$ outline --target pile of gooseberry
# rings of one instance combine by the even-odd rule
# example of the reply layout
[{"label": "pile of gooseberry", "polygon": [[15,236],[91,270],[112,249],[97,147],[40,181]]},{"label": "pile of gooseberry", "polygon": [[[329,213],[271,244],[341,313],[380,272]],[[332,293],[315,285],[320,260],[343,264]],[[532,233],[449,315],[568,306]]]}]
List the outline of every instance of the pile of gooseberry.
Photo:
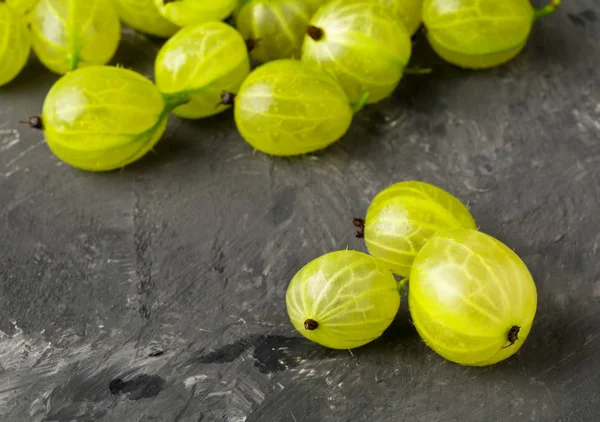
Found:
[{"label": "pile of gooseberry", "polygon": [[378,338],[391,324],[399,310],[401,294],[408,284],[408,304],[412,321],[418,333],[428,346],[444,358],[463,365],[482,366],[496,363],[509,357],[519,350],[531,330],[537,306],[536,286],[525,264],[514,252],[497,239],[478,230],[470,211],[455,196],[432,184],[418,181],[404,181],[389,186],[376,195],[369,206],[365,219],[353,219],[358,229],[357,237],[364,238],[369,254],[351,250],[335,251],[317,258],[305,266],[293,277],[286,294],[286,304],[290,319],[295,328],[309,339],[330,348],[345,349],[362,346]]},{"label": "pile of gooseberry", "polygon": [[[143,157],[162,138],[171,114],[183,119],[204,119],[232,108],[236,126],[243,139],[255,149],[272,156],[293,156],[316,152],[340,140],[362,108],[390,97],[406,74],[428,72],[410,67],[415,33],[421,28],[433,50],[447,63],[467,69],[490,69],[512,60],[524,49],[535,21],[557,9],[561,0],[551,0],[547,6],[536,9],[526,0],[21,0],[0,0],[0,87],[16,79],[33,51],[42,64],[60,76],[45,98],[41,115],[29,119],[30,126],[43,131],[49,148],[62,162],[87,171],[107,171],[121,168]],[[292,280],[286,298],[292,324],[309,339],[332,348],[356,348],[380,336],[395,317],[400,303],[399,290],[409,282],[409,305],[413,322],[426,343],[444,357],[463,364],[486,365],[507,358],[519,348],[531,328],[536,306],[535,286],[523,262],[501,242],[478,231],[470,212],[453,196],[439,188],[420,182],[402,182],[383,190],[373,201],[364,220],[356,220],[371,255],[349,250],[330,253],[308,264]],[[119,46],[122,23],[148,35],[167,39],[156,56],[154,82],[134,71],[109,64]],[[394,275],[404,278],[397,285]]]}]

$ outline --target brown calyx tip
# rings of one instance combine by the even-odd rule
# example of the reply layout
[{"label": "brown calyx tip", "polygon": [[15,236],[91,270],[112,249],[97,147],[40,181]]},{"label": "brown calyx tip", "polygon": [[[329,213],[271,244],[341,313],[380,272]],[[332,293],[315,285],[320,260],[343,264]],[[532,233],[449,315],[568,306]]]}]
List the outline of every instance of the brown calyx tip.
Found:
[{"label": "brown calyx tip", "polygon": [[364,238],[365,234],[365,219],[355,218],[352,221],[354,226],[358,229],[355,235],[357,239],[358,238]]},{"label": "brown calyx tip", "polygon": [[236,94],[230,92],[224,91],[222,91],[221,96],[221,102],[217,105],[226,105],[231,106],[235,103]]},{"label": "brown calyx tip", "polygon": [[325,35],[324,30],[318,27],[310,25],[307,30],[307,34],[315,41],[317,41],[321,40],[324,36]]},{"label": "brown calyx tip", "polygon": [[[30,127],[34,129],[43,130],[44,128],[43,121],[41,117],[39,116],[34,116],[25,121],[21,121],[20,123],[26,124],[30,126]],[[0,0],[1,3],[2,0]]]},{"label": "brown calyx tip", "polygon": [[248,39],[245,41],[247,49],[248,52],[252,52],[258,45],[260,41],[260,39],[254,39],[250,38],[252,39]]},{"label": "brown calyx tip", "polygon": [[508,345],[502,348],[506,348],[511,346],[515,344],[515,342],[519,339],[518,335],[520,331],[520,327],[518,326],[515,326],[511,327],[508,333],[507,339],[509,343]]},{"label": "brown calyx tip", "polygon": [[176,0],[163,0],[163,5],[166,5],[173,2],[178,1]]},{"label": "brown calyx tip", "polygon": [[308,330],[312,331],[318,328],[318,323],[312,319],[308,319],[304,322],[304,326],[306,330]]}]

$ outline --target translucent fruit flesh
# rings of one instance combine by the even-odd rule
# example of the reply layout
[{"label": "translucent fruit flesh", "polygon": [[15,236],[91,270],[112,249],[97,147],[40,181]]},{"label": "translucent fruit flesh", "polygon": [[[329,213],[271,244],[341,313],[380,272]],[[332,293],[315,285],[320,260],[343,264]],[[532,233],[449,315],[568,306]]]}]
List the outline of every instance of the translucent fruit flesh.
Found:
[{"label": "translucent fruit flesh", "polygon": [[299,155],[323,149],[341,138],[349,128],[353,114],[347,98],[339,85],[330,77],[317,69],[308,67],[296,60],[278,60],[263,65],[254,70],[243,83],[236,98],[234,107],[236,124],[244,139],[256,149],[268,154],[280,156]]},{"label": "translucent fruit flesh", "polygon": [[160,91],[166,94],[185,94],[190,98],[190,102],[176,108],[172,113],[185,118],[200,118],[210,116],[226,110],[229,106],[219,104],[222,91],[237,93],[242,83],[250,72],[250,64],[246,45],[244,40],[236,30],[223,22],[210,22],[184,28],[169,40],[160,50],[156,60],[155,68],[156,82]]},{"label": "translucent fruit flesh", "polygon": [[346,250],[327,254],[309,263],[296,274],[289,285],[286,296],[286,305],[291,322],[298,331],[307,338],[326,347],[337,349],[349,349],[359,347],[378,338],[391,323],[398,311],[400,298],[393,275],[372,257],[360,252]]},{"label": "translucent fruit flesh", "polygon": [[76,168],[93,171],[105,171],[121,168],[145,155],[161,137],[166,127],[167,119],[163,97],[151,81],[135,72],[121,68],[106,66],[79,69],[69,73],[58,80],[50,90],[44,102],[42,119],[44,127],[44,132],[49,148],[62,160]]},{"label": "translucent fruit flesh", "polygon": [[368,209],[365,221],[364,236],[367,247],[371,255],[382,261],[396,274],[405,277],[409,275],[413,261],[425,243],[437,232],[465,228],[476,228],[475,222],[470,212],[458,199],[449,193],[431,184],[415,181],[405,181],[390,186],[379,193],[373,200]]},{"label": "translucent fruit flesh", "polygon": [[[448,360],[464,365],[482,366],[496,363],[507,358],[517,352],[530,332],[537,307],[537,294],[534,282],[526,266],[514,252],[493,237],[477,231],[468,229],[459,230],[437,234],[424,246],[415,260],[410,274],[409,289],[409,304],[412,320],[419,333],[429,347]],[[509,333],[516,328],[518,334],[512,345],[509,339]]]},{"label": "translucent fruit flesh", "polygon": [[534,10],[528,0],[425,0],[423,7],[423,21],[427,29],[427,36],[432,47],[444,60],[461,67],[479,69],[498,66],[512,59],[519,54],[527,42],[534,19]]}]

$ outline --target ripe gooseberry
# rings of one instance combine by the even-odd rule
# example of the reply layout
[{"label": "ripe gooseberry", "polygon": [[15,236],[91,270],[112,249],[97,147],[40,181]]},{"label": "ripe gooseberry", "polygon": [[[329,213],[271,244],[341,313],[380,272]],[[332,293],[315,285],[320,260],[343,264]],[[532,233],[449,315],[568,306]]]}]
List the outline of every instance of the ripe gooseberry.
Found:
[{"label": "ripe gooseberry", "polygon": [[537,293],[535,284],[527,267],[514,252],[492,236],[470,229],[461,229],[437,234],[422,248],[414,262],[409,279],[409,306],[412,320],[418,332],[428,346],[443,357],[456,363],[472,366],[490,365],[508,358],[519,350],[531,330],[537,307]]},{"label": "ripe gooseberry", "polygon": [[239,0],[153,0],[159,11],[166,19],[181,27],[213,21],[220,21],[228,17],[234,10]]},{"label": "ripe gooseberry", "polygon": [[310,19],[318,6],[316,3],[303,0],[250,0],[242,5],[236,17],[236,26],[244,38],[253,46],[251,56],[257,61],[262,63],[279,59],[300,58],[302,41]]},{"label": "ripe gooseberry", "polygon": [[355,103],[367,93],[367,103],[376,103],[389,96],[396,88],[410,59],[412,46],[410,37],[404,25],[390,10],[376,2],[366,2],[362,0],[336,0],[321,7],[311,19],[302,49],[302,62],[308,65],[315,65],[336,79],[345,91],[351,103]]},{"label": "ripe gooseberry", "polygon": [[378,193],[369,206],[365,220],[355,220],[355,224],[365,231],[359,232],[358,237],[363,237],[370,254],[381,261],[399,276],[406,277],[410,274],[412,263],[424,244],[437,232],[465,228],[476,229],[476,224],[469,210],[455,197],[441,188],[428,183],[417,181],[404,181],[392,185]]},{"label": "ripe gooseberry", "polygon": [[130,27],[144,33],[163,38],[170,37],[178,31],[179,27],[162,16],[159,12],[153,0],[114,0],[116,10],[121,20]]},{"label": "ripe gooseberry", "polygon": [[391,272],[369,255],[355,251],[346,250],[328,253],[314,260],[305,266],[293,277],[286,294],[286,304],[289,317],[295,328],[308,339],[326,347],[336,349],[350,349],[362,346],[378,338],[391,323],[397,314],[400,304],[400,295],[397,289],[397,284]]},{"label": "ripe gooseberry", "polygon": [[278,156],[287,156],[304,154],[322,149],[335,142],[345,134],[351,124],[353,113],[347,98],[340,86],[330,77],[316,68],[309,67],[296,60],[278,60],[263,65],[254,70],[244,81],[234,102],[234,116],[237,127],[244,139],[256,149],[265,153]]},{"label": "ripe gooseberry", "polygon": [[422,18],[422,10],[423,0],[370,0],[375,1],[387,7],[398,17],[402,20],[409,34],[414,34],[421,24]]},{"label": "ripe gooseberry", "polygon": [[552,13],[560,4],[561,0],[553,0],[546,8],[534,9],[529,0],[481,0],[477,1],[467,0],[425,0],[423,6],[423,21],[425,25],[429,42],[438,55],[448,62],[460,67],[474,69],[484,69],[498,66],[515,58],[525,47],[534,22],[538,18]]},{"label": "ripe gooseberry", "polygon": [[173,110],[173,114],[186,118],[201,118],[213,115],[225,110],[230,106],[219,103],[223,91],[237,93],[240,86],[250,72],[250,62],[245,42],[239,33],[232,27],[222,22],[210,22],[184,28],[165,43],[157,55],[155,66],[156,85],[162,93],[173,95],[177,94],[187,96],[191,101]]},{"label": "ripe gooseberry", "polygon": [[106,171],[124,167],[140,158],[148,152],[160,138],[165,131],[169,109],[162,95],[150,80],[135,72],[127,69],[108,66],[99,66],[79,69],[70,72],[58,80],[49,91],[44,102],[42,116],[30,119],[31,126],[44,130],[44,134],[49,147],[56,156],[68,164],[79,169],[94,171]]},{"label": "ripe gooseberry", "polygon": [[0,1],[0,86],[7,84],[15,78],[21,71],[25,65],[30,54],[31,48],[30,36],[26,22],[24,18],[16,13],[5,4]]},{"label": "ripe gooseberry", "polygon": [[31,28],[33,48],[40,61],[51,71],[61,74],[82,67],[107,64],[116,52],[120,39],[120,24],[118,16],[111,1],[101,0],[41,0],[31,14]]}]

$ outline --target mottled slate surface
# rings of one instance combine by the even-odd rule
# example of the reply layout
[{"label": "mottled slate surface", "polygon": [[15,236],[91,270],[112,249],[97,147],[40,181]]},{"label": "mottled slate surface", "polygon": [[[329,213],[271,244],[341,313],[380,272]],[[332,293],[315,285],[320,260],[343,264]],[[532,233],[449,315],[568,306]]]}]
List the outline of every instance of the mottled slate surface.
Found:
[{"label": "mottled slate surface", "polygon": [[[125,421],[129,422],[286,421],[597,421],[600,410],[600,112],[600,3],[596,0],[567,1],[561,11],[537,24],[525,52],[511,64],[489,72],[469,73],[440,63],[421,40],[415,64],[437,66],[434,75],[407,77],[392,99],[363,110],[342,142],[311,158],[273,159],[252,151],[236,133],[230,113],[198,123],[172,119],[167,135],[152,155],[119,173],[87,174],[62,165],[50,154],[40,134],[16,123],[39,112],[45,94],[56,78],[33,60],[21,76],[0,92],[0,420],[8,422]],[[353,237],[352,217],[363,215],[377,190],[402,179],[421,179],[440,185],[468,202],[482,229],[512,246],[530,267],[539,288],[539,308],[534,330],[518,356],[488,369],[465,368],[444,361],[424,346],[409,322],[405,299],[397,321],[380,340],[350,353],[325,350],[300,338],[286,319],[284,296],[289,279],[303,264],[325,252],[348,247],[364,250],[364,245]],[[150,76],[158,43],[127,31],[116,61]]]}]

